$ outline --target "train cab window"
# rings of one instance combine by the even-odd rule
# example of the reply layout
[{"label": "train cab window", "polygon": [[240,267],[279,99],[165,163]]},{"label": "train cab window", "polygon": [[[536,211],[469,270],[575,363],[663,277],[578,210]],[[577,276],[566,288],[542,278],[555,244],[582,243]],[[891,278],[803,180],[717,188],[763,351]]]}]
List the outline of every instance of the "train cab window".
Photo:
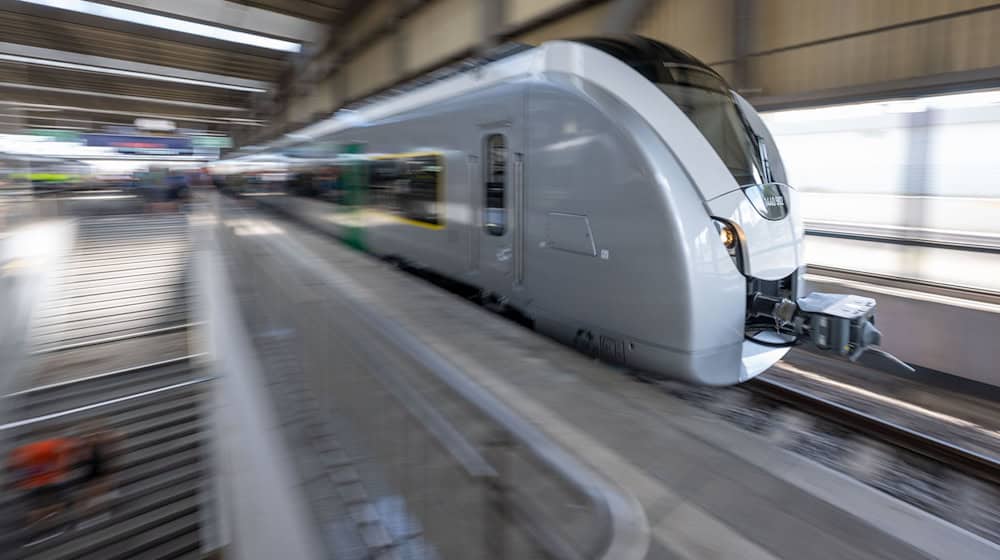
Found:
[{"label": "train cab window", "polygon": [[484,226],[488,234],[496,236],[503,236],[506,230],[506,218],[505,196],[507,177],[506,173],[507,147],[505,137],[501,134],[491,134],[485,138],[484,177],[485,189]]},{"label": "train cab window", "polygon": [[577,41],[603,51],[627,64],[657,86],[689,119],[710,144],[739,185],[760,184],[770,180],[766,162],[766,153],[742,113],[728,85],[717,72],[683,50],[643,37],[622,38],[584,38]]}]

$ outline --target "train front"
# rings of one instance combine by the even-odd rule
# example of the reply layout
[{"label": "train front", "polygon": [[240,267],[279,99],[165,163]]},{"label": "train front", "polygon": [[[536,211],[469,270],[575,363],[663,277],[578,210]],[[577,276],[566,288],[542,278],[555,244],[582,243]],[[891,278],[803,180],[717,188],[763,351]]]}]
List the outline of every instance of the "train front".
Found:
[{"label": "train front", "polygon": [[854,360],[869,349],[895,367],[908,367],[877,348],[882,336],[874,325],[875,300],[852,295],[804,293],[803,227],[795,188],[790,187],[774,141],[755,109],[728,86],[719,74],[686,52],[649,39],[632,37],[621,39],[593,39],[580,41],[623,61],[657,87],[686,117],[695,130],[674,120],[668,144],[686,168],[700,194],[723,247],[746,282],[746,306],[739,382],[750,379],[778,361],[792,346],[806,343]]},{"label": "train front", "polygon": [[875,299],[843,294],[804,293],[803,273],[805,269],[803,254],[804,231],[795,189],[789,186],[774,140],[754,108],[728,86],[719,75],[694,60],[685,60],[676,53],[669,53],[673,60],[662,63],[663,79],[656,84],[686,115],[708,142],[732,176],[737,188],[706,198],[706,203],[722,244],[746,280],[746,311],[741,382],[764,371],[784,355],[791,346],[805,344],[855,360],[868,350],[876,354],[890,366],[909,368],[880,349],[881,333],[874,327]]}]

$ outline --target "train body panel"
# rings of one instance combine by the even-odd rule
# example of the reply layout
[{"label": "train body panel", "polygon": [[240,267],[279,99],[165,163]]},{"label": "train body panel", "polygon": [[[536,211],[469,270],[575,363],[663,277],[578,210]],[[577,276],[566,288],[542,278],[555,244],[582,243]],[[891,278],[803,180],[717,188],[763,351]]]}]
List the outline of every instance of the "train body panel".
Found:
[{"label": "train body panel", "polygon": [[[529,136],[525,180],[527,195],[525,295],[532,298],[528,314],[544,318],[542,329],[603,357],[652,371],[654,363],[678,377],[705,383],[733,382],[708,379],[714,373],[738,370],[743,332],[744,280],[718,241],[718,236],[689,177],[649,125],[636,112],[596,84],[573,79],[556,72],[529,89]],[[592,243],[566,249],[551,238],[558,222],[575,224],[578,238]]]}]

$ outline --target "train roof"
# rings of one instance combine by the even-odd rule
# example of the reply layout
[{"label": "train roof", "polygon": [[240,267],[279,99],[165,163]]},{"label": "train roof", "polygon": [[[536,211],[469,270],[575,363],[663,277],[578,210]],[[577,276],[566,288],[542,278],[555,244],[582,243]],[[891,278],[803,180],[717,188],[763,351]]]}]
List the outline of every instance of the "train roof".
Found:
[{"label": "train roof", "polygon": [[263,147],[261,153],[274,157],[292,147],[316,142],[319,149],[335,133],[365,127],[410,111],[440,104],[456,97],[503,84],[549,75],[573,76],[598,85],[638,113],[669,146],[675,158],[699,172],[695,186],[705,200],[710,200],[740,187],[707,139],[680,107],[661,100],[664,85],[673,83],[731,94],[736,101],[740,99],[718,74],[685,51],[644,38],[613,38],[600,41],[584,39],[549,41],[537,47],[514,51],[500,59],[477,66],[466,65],[465,70],[420,87],[391,96],[381,96],[375,101],[356,109],[340,110],[332,117],[289,134]]},{"label": "train roof", "polygon": [[637,35],[625,35],[610,37],[583,38],[571,40],[598,49],[624,62],[653,83],[671,83],[677,81],[677,75],[672,69],[679,67],[689,70],[695,69],[712,78],[712,87],[720,91],[728,91],[729,87],[722,76],[709,66],[686,51],[668,44]]},{"label": "train roof", "polygon": [[317,140],[336,132],[371,122],[510,79],[546,71],[549,61],[545,55],[547,46],[566,42],[582,44],[602,51],[624,62],[651,81],[662,83],[672,81],[664,69],[665,63],[696,68],[717,79],[719,86],[728,88],[721,76],[711,68],[684,50],[650,39],[639,36],[596,37],[550,41],[536,47],[513,43],[503,45],[482,55],[469,58],[343,108],[329,118],[307,126],[268,144],[265,149],[283,149],[300,143]]}]

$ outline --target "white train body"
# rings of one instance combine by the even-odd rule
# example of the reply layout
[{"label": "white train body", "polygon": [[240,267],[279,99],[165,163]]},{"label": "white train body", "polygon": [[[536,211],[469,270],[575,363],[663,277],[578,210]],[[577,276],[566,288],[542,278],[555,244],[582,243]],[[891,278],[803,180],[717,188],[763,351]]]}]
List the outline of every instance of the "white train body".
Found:
[{"label": "white train body", "polygon": [[[749,299],[755,292],[796,300],[803,268],[803,232],[795,189],[788,187],[778,150],[756,111],[706,66],[677,49],[641,38],[550,42],[441,81],[312,125],[271,146],[272,153],[324,158],[326,171],[298,171],[311,194],[324,193],[330,205],[291,196],[266,199],[338,235],[349,236],[375,254],[396,257],[475,287],[533,320],[536,329],[605,359],[648,372],[713,386],[743,382],[768,368],[787,351],[776,336],[757,339],[779,343],[776,347],[749,340]],[[349,174],[358,172],[363,184],[352,188]],[[360,189],[361,198],[350,200],[351,189]]]}]

